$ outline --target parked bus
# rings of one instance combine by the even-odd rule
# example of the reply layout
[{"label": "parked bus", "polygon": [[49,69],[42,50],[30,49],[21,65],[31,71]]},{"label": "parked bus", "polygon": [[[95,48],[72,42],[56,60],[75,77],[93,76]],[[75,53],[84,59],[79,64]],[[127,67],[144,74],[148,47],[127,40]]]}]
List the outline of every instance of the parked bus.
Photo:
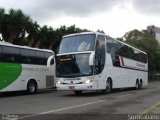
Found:
[{"label": "parked bus", "polygon": [[138,89],[142,87],[147,85],[148,81],[148,61],[146,53],[127,44],[112,38],[104,34],[96,32],[89,32],[85,33],[80,33],[68,35],[64,36],[61,42],[58,54],[57,55],[57,66],[56,70],[57,70],[56,74],[57,78],[56,86],[58,90],[69,90],[73,91],[77,94],[81,94],[83,90],[84,91],[97,90],[103,91],[105,93],[111,92],[110,91],[115,88],[125,88],[134,87]]},{"label": "parked bus", "polygon": [[55,68],[54,61],[53,57],[54,55],[53,51],[35,48],[28,47],[15,45],[4,42],[0,42],[0,92],[19,91],[25,90],[29,93],[32,94],[38,91],[36,90],[39,89],[50,88],[54,86],[55,72]]}]

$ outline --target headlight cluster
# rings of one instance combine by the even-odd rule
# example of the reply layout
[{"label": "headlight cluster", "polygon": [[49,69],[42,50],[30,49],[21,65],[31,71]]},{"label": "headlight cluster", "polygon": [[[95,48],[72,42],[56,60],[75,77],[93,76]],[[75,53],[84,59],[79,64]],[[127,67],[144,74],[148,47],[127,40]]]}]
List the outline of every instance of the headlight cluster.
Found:
[{"label": "headlight cluster", "polygon": [[[88,84],[94,81],[92,80],[88,79],[82,82],[84,84]],[[57,84],[63,84],[63,82],[58,80],[56,83]]]},{"label": "headlight cluster", "polygon": [[87,84],[88,84],[92,82],[94,80],[86,80],[82,83]]},{"label": "headlight cluster", "polygon": [[61,84],[61,81],[57,81],[56,84]]}]

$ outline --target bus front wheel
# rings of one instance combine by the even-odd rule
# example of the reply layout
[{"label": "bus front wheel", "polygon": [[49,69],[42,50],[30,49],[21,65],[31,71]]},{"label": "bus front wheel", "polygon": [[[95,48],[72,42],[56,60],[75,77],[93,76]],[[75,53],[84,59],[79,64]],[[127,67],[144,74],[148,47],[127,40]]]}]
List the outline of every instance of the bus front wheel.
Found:
[{"label": "bus front wheel", "polygon": [[143,86],[143,82],[141,78],[140,83],[140,90]]},{"label": "bus front wheel", "polygon": [[30,94],[35,94],[37,91],[37,85],[35,81],[31,80],[30,80],[27,85],[27,93]]},{"label": "bus front wheel", "polygon": [[110,93],[112,90],[112,83],[111,79],[108,79],[106,82],[106,89],[102,91],[104,94]]}]

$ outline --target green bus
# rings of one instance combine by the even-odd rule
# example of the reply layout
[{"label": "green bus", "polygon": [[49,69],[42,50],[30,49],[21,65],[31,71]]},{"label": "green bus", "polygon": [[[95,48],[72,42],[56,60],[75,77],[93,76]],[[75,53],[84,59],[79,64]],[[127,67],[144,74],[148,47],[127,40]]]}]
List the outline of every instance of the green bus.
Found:
[{"label": "green bus", "polygon": [[23,46],[14,45],[6,42],[0,42],[0,92],[19,91],[26,91],[31,94],[36,93],[38,89],[42,89],[54,87],[55,73],[55,67],[54,52],[50,50],[34,48]]}]

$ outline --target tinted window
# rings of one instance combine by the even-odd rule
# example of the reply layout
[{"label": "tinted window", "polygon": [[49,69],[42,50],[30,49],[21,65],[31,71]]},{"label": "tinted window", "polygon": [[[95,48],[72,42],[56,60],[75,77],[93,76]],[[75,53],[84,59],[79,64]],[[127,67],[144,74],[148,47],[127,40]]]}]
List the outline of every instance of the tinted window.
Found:
[{"label": "tinted window", "polygon": [[20,49],[15,47],[4,46],[2,47],[3,49],[3,56],[2,54],[3,58],[2,56],[2,61],[7,62],[19,63],[21,58],[20,57]]},{"label": "tinted window", "polygon": [[121,56],[131,59],[142,62],[146,63],[147,61],[147,55],[133,48],[126,45],[111,38],[107,38],[106,36],[106,40],[107,40],[106,42],[107,52],[111,54],[112,55],[113,63],[113,64],[116,63],[114,64],[119,65],[119,63],[117,62],[119,58],[119,57],[116,56]]},{"label": "tinted window", "polygon": [[[5,62],[16,63],[31,64],[43,65],[47,65],[47,61],[50,56],[54,54],[50,52],[39,51],[35,50],[25,49],[21,48],[21,49],[16,47],[2,46],[0,46],[0,61]],[[53,59],[52,64],[54,64],[54,60]]]},{"label": "tinted window", "polygon": [[50,52],[45,52],[45,58],[47,58],[47,59],[54,54]]},{"label": "tinted window", "polygon": [[137,50],[134,50],[134,52],[132,58],[135,60],[142,62],[147,63],[147,55]]},{"label": "tinted window", "polygon": [[89,58],[90,54],[73,54],[68,55],[58,56],[56,60],[57,61],[56,70],[56,76],[59,77],[73,77],[88,76],[93,75],[93,70],[91,66],[89,64]]},{"label": "tinted window", "polygon": [[45,56],[45,52],[40,51],[36,51],[36,57],[44,58]]},{"label": "tinted window", "polygon": [[34,59],[35,59],[36,63],[35,61],[35,64],[43,65],[46,65],[47,61],[46,63],[45,54],[45,53],[41,51],[36,51],[36,55]]},{"label": "tinted window", "polygon": [[23,56],[30,57],[34,57],[35,55],[35,51],[33,50],[25,49],[21,49],[21,55]]},{"label": "tinted window", "polygon": [[36,63],[35,59],[36,61],[35,56],[35,51],[33,50],[25,49],[21,49],[22,63],[27,64],[34,64]]},{"label": "tinted window", "polygon": [[121,46],[117,51],[118,54],[116,54],[127,58],[131,58],[131,57],[133,53],[133,52],[132,48],[129,47],[120,43],[121,45]]},{"label": "tinted window", "polygon": [[[55,55],[51,52],[46,52],[45,54],[46,64],[47,62],[47,61],[49,57]],[[54,59],[51,60],[51,65],[55,64],[54,63]]]}]

